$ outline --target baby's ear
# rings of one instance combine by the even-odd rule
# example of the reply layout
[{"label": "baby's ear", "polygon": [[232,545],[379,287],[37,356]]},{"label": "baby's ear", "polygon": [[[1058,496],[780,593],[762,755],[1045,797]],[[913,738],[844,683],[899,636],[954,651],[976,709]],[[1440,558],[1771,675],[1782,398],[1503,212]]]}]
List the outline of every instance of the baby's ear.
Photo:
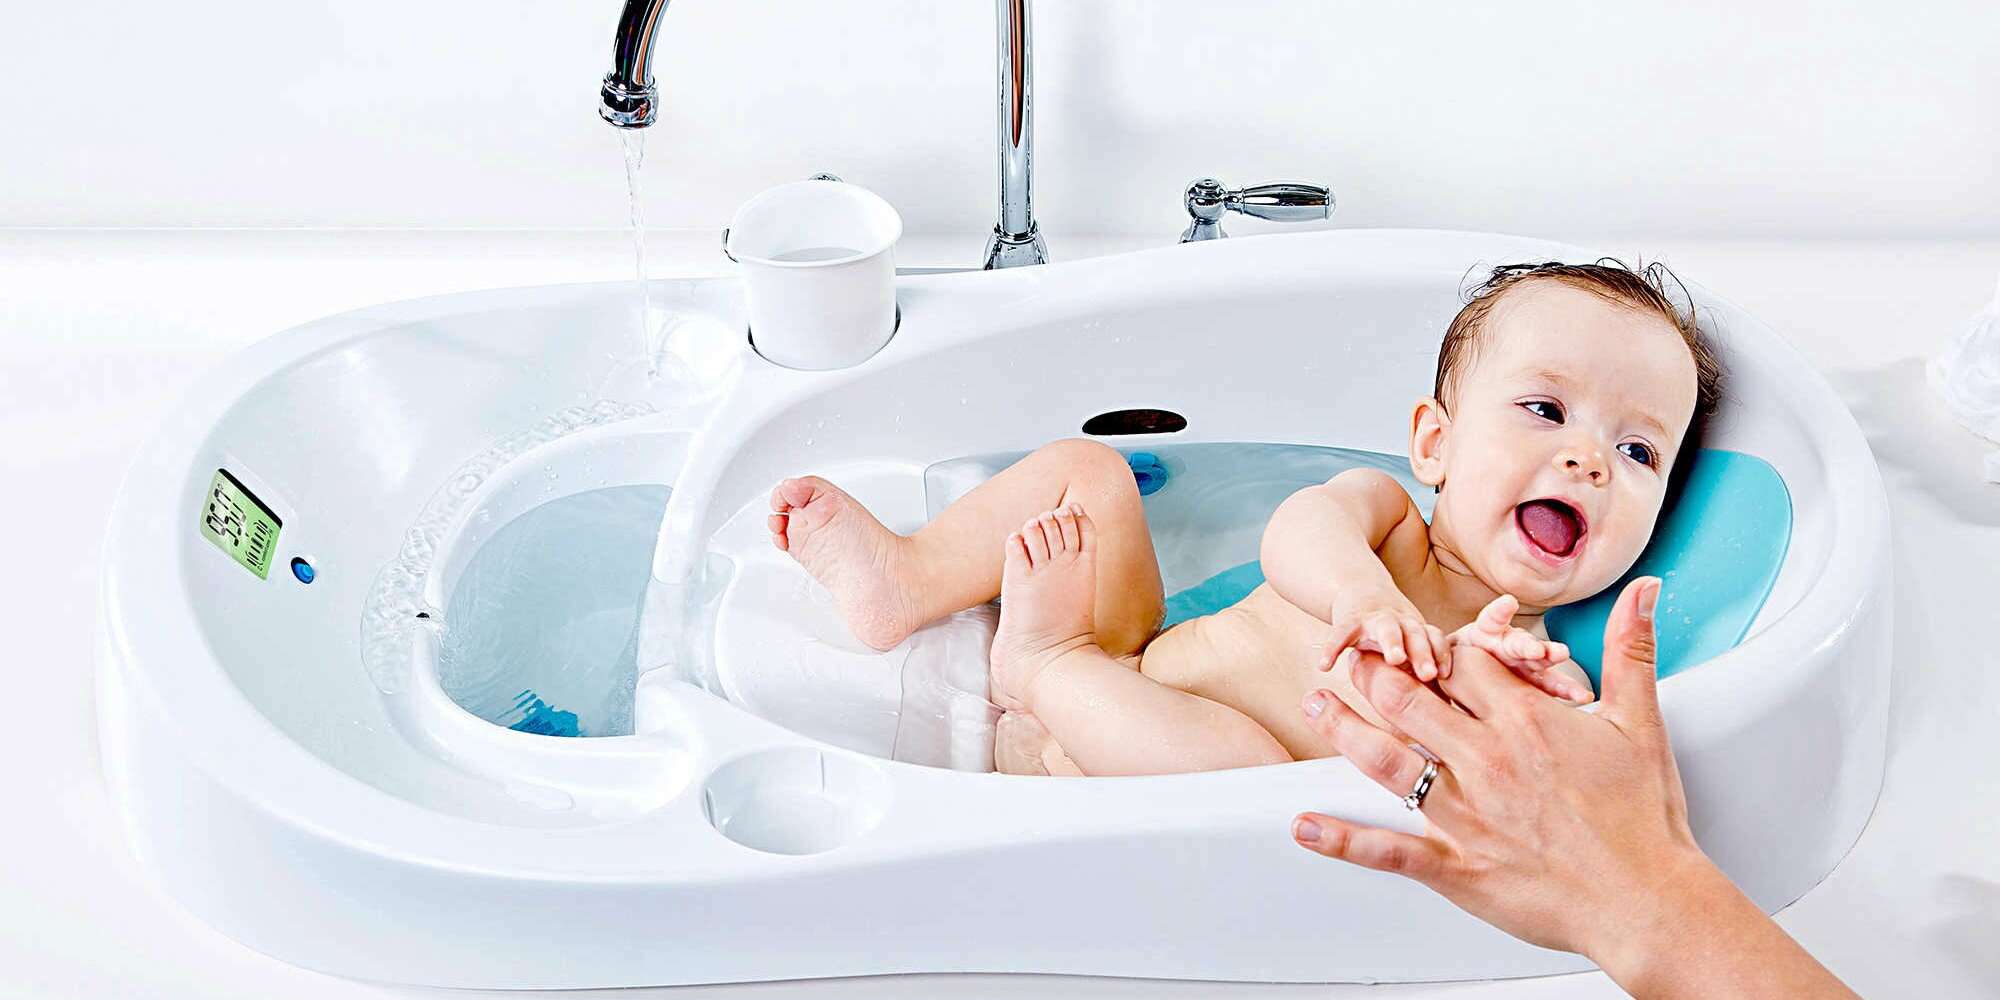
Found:
[{"label": "baby's ear", "polygon": [[1409,450],[1412,472],[1420,483],[1435,487],[1441,485],[1444,479],[1444,444],[1452,422],[1440,401],[1433,397],[1424,397],[1414,406]]}]

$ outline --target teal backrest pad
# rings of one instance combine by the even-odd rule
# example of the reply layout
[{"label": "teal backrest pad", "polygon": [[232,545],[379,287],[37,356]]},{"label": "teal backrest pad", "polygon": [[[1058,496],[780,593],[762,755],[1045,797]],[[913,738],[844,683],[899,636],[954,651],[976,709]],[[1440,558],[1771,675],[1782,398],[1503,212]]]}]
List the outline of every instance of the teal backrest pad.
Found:
[{"label": "teal backrest pad", "polygon": [[1599,685],[1603,628],[1618,595],[1631,579],[1648,575],[1661,577],[1663,585],[1655,613],[1659,676],[1666,677],[1727,651],[1744,638],[1774,585],[1787,553],[1794,514],[1788,489],[1776,470],[1764,460],[1742,453],[1713,449],[1699,452],[1676,507],[1662,518],[1650,543],[1627,576],[1591,599],[1551,610],[1545,618],[1551,636],[1568,644],[1575,659]]},{"label": "teal backrest pad", "polygon": [[[1660,520],[1652,540],[1626,577],[1591,599],[1551,610],[1545,620],[1551,637],[1568,644],[1577,663],[1599,684],[1603,628],[1616,597],[1630,579],[1646,575],[1661,576],[1664,585],[1656,613],[1660,676],[1665,677],[1721,654],[1742,640],[1774,585],[1788,547],[1793,515],[1789,491],[1774,468],[1756,456],[1709,448],[1697,454],[1678,504]],[[1258,563],[1250,562],[1227,569],[1166,599],[1166,625],[1222,610],[1245,597],[1265,580]]]}]

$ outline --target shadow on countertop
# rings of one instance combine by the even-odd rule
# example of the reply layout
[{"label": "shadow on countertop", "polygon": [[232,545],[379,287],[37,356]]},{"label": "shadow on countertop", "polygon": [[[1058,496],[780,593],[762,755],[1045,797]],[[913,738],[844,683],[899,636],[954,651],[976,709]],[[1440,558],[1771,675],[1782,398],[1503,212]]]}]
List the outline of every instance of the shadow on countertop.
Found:
[{"label": "shadow on countertop", "polygon": [[[1923,359],[1906,358],[1878,368],[1830,372],[1829,380],[1859,422],[1893,495],[1898,487],[1928,496],[1958,521],[1990,527],[2000,526],[2000,485],[1983,481],[1983,456],[1994,447],[1956,422],[1927,386]],[[1905,513],[1892,509],[1892,517]]]}]

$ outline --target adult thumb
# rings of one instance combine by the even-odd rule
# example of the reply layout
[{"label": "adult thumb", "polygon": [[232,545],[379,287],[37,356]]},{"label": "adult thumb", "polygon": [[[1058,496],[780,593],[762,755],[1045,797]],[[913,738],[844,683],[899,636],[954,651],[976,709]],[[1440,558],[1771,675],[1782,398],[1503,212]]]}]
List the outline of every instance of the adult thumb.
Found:
[{"label": "adult thumb", "polygon": [[1660,713],[1657,696],[1657,652],[1654,613],[1662,582],[1658,577],[1641,577],[1630,582],[1619,596],[1606,622],[1603,647],[1604,653],[1601,672],[1603,711],[1634,718],[1658,719]]}]

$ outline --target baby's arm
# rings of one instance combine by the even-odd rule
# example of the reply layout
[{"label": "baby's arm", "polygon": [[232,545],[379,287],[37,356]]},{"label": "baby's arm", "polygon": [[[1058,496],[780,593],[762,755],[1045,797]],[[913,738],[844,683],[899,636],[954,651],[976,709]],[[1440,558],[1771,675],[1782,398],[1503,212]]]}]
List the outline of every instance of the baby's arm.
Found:
[{"label": "baby's arm", "polygon": [[1379,470],[1357,469],[1340,474],[1324,484],[1301,490],[1285,500],[1266,527],[1260,553],[1265,578],[1281,597],[1334,626],[1336,633],[1327,650],[1328,663],[1348,645],[1379,652],[1390,665],[1406,663],[1422,681],[1434,680],[1446,648],[1442,632],[1429,624],[1398,588],[1384,561],[1414,556],[1419,562],[1428,542],[1427,528],[1419,510],[1400,484]]}]

